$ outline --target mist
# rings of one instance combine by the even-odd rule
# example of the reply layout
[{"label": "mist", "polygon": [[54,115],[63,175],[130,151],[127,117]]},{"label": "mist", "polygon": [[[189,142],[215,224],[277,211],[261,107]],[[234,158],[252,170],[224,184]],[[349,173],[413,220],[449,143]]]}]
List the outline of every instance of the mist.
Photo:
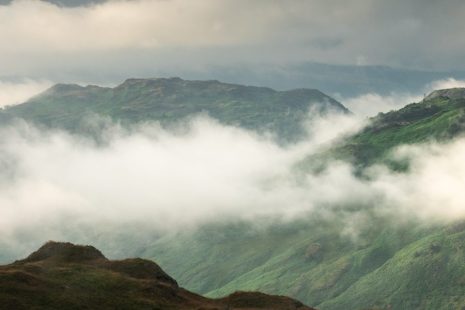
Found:
[{"label": "mist", "polygon": [[[308,155],[326,146],[340,135],[357,130],[361,124],[358,120],[339,115],[328,119],[314,119],[311,126],[307,124],[309,139],[286,147],[280,146],[270,134],[262,135],[234,127],[222,125],[206,116],[199,116],[178,127],[164,130],[156,122],[125,128],[112,123],[104,130],[98,143],[92,139],[63,132],[36,128],[24,122],[0,129],[0,164],[2,168],[0,175],[0,242],[13,245],[13,252],[22,252],[19,239],[25,241],[24,252],[48,239],[78,241],[93,239],[111,227],[127,230],[131,227],[150,227],[151,231],[163,233],[196,228],[203,224],[221,219],[253,220],[258,217],[277,217],[292,218],[304,211],[311,210],[314,199],[299,182],[292,169],[294,165]],[[335,117],[342,124],[337,129],[331,124]]]},{"label": "mist", "polygon": [[[349,162],[327,159],[324,168],[315,170],[301,163],[313,154],[326,154],[333,144],[358,131],[367,123],[364,118],[354,115],[328,115],[324,117],[314,116],[305,124],[307,136],[298,142],[285,146],[278,144],[271,134],[262,134],[221,124],[207,116],[197,116],[171,128],[164,128],[156,123],[145,123],[127,128],[111,122],[101,133],[99,141],[62,131],[38,128],[23,121],[0,129],[0,242],[4,249],[1,260],[6,261],[25,254],[48,239],[98,243],[111,256],[127,254],[118,239],[134,238],[131,248],[166,234],[198,229],[204,225],[230,221],[285,223],[323,213],[327,217],[340,216],[341,208],[349,207],[345,215],[350,228],[350,221],[359,221],[367,214],[417,219],[432,223],[445,223],[465,217],[464,195],[461,189],[465,178],[465,139],[460,138],[445,144],[431,143],[415,146],[402,146],[391,153],[392,160],[406,160],[411,163],[408,171],[399,174],[382,165],[367,167],[360,176]],[[362,207],[357,211],[351,212],[353,206]]]},{"label": "mist", "polygon": [[52,86],[52,82],[47,80],[41,80],[26,79],[19,81],[0,81],[0,109],[7,106],[14,105],[26,102],[28,99]]}]

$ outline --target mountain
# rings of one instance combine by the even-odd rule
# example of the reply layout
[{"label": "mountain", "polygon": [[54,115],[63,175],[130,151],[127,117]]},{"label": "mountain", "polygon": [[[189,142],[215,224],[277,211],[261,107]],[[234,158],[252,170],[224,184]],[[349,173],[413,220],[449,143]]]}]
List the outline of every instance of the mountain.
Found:
[{"label": "mountain", "polygon": [[209,299],[192,293],[182,288],[154,262],[137,258],[118,261],[110,261],[99,251],[91,246],[81,246],[68,243],[48,242],[25,259],[17,261],[12,264],[0,267],[0,308],[5,309],[165,309],[232,309],[274,309],[278,310],[305,309],[312,310],[299,302],[283,296],[272,296],[256,292],[238,292],[220,299]]},{"label": "mountain", "polygon": [[82,86],[70,84],[58,84],[25,103],[4,109],[0,115],[3,120],[21,118],[43,125],[82,132],[89,126],[88,118],[97,115],[128,124],[145,121],[159,121],[163,124],[170,124],[200,113],[205,113],[225,124],[231,124],[254,130],[269,130],[277,133],[280,137],[289,138],[296,137],[302,132],[301,123],[309,111],[320,113],[331,111],[345,113],[349,112],[342,104],[315,89],[297,89],[286,91],[276,91],[270,88],[256,87],[222,83],[218,81],[189,81],[178,78],[130,79],[115,88],[109,88],[94,86]]},{"label": "mountain", "polygon": [[[156,240],[139,254],[144,257],[157,257],[160,264],[188,288],[211,297],[223,296],[237,290],[258,290],[271,294],[283,294],[294,297],[321,309],[463,309],[465,302],[463,293],[465,269],[465,254],[463,244],[465,237],[465,224],[459,220],[447,225],[434,224],[370,212],[377,206],[348,205],[334,212],[333,216],[313,214],[311,218],[305,218],[286,224],[279,224],[258,230],[247,223],[216,224],[204,227],[193,234],[181,234]],[[410,104],[400,110],[378,115],[365,130],[350,137],[330,151],[331,156],[352,160],[363,168],[372,163],[387,160],[387,154],[398,145],[435,141],[440,143],[450,141],[464,132],[465,97],[459,95],[463,90],[438,90],[421,102]],[[351,215],[363,224],[358,227],[351,227],[346,220]],[[350,235],[353,230],[359,230],[355,236]]]},{"label": "mountain", "polygon": [[342,145],[334,150],[337,157],[342,158],[352,157],[354,163],[361,165],[368,165],[377,160],[382,160],[395,147],[404,144],[411,144],[432,141],[448,141],[465,131],[465,88],[454,88],[452,89],[438,90],[431,93],[421,102],[409,104],[399,110],[380,114],[372,119],[369,126]]}]

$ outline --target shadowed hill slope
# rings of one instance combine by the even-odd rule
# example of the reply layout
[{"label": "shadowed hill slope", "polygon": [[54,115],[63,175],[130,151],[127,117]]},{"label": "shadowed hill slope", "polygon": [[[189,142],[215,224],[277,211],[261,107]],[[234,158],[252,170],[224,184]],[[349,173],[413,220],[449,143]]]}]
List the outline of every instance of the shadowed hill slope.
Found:
[{"label": "shadowed hill slope", "polygon": [[100,251],[90,246],[79,246],[68,243],[49,242],[25,259],[17,261],[12,264],[0,267],[0,309],[206,309],[275,309],[289,310],[293,309],[312,310],[299,302],[283,296],[272,296],[256,292],[238,292],[221,299],[208,299],[183,289],[154,262],[137,258],[118,261],[111,261],[105,258]]}]

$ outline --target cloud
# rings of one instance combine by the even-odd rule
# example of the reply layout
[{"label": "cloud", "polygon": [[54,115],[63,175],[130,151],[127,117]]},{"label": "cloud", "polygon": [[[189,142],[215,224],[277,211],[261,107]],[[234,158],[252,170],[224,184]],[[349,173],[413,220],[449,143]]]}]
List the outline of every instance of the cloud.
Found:
[{"label": "cloud", "polygon": [[388,172],[384,168],[374,167],[373,172],[374,180],[372,184],[374,190],[382,192],[387,206],[398,205],[398,208],[394,209],[397,214],[414,215],[424,220],[451,221],[463,219],[465,215],[465,208],[463,203],[465,195],[461,189],[465,178],[465,166],[462,159],[465,154],[465,138],[460,138],[448,143],[430,143],[411,146],[403,146],[394,151],[394,157],[408,159],[411,165],[409,172],[404,174]]},{"label": "cloud", "polygon": [[48,2],[32,0],[16,0],[7,5],[0,6],[0,41],[5,42],[0,52],[2,71],[4,75],[39,76],[82,74],[78,79],[85,80],[96,72],[116,74],[123,66],[126,72],[142,72],[150,66],[152,75],[166,68],[174,69],[178,67],[194,68],[198,66],[260,63],[277,64],[313,61],[336,64],[381,64],[428,69],[460,69],[465,42],[460,31],[465,12],[465,3],[455,0],[444,3],[432,3],[425,5],[423,1],[371,1],[367,0],[335,1],[287,1],[203,0],[199,1],[179,0],[137,0],[131,1],[117,0],[76,7],[58,6]]},{"label": "cloud", "polygon": [[344,105],[352,112],[358,115],[368,117],[374,116],[381,112],[387,112],[398,109],[406,105],[406,104],[420,101],[424,96],[405,93],[399,94],[395,93],[385,96],[374,93],[368,93],[353,98],[345,99],[341,99]]},{"label": "cloud", "polygon": [[358,130],[364,124],[357,117],[337,115],[313,120],[313,126],[309,126],[309,138],[295,144],[283,147],[267,137],[235,127],[225,126],[205,117],[195,118],[184,126],[167,130],[156,124],[146,124],[124,129],[115,124],[110,125],[102,135],[104,140],[99,142],[59,131],[39,130],[25,123],[0,128],[0,243],[4,245],[3,261],[24,254],[45,240],[52,239],[97,243],[111,255],[118,255],[116,249],[141,246],[144,241],[139,240],[127,241],[143,233],[145,240],[153,240],[166,233],[183,231],[226,220],[259,222],[268,219],[286,222],[317,214],[328,217],[336,216],[347,225],[340,233],[357,239],[357,229],[373,215],[419,219],[429,222],[445,223],[465,217],[463,186],[465,179],[465,138],[446,144],[429,144],[401,147],[392,154],[394,159],[408,159],[411,163],[410,170],[404,173],[394,172],[381,165],[370,167],[360,176],[354,173],[352,165],[343,161],[329,161],[321,170],[303,169],[300,162],[310,154],[319,154],[339,139]]},{"label": "cloud", "polygon": [[396,92],[392,92],[388,95],[380,95],[376,93],[369,93],[351,98],[339,98],[342,103],[351,111],[359,116],[368,117],[374,116],[381,112],[387,112],[399,109],[410,103],[419,102],[428,94],[435,90],[461,87],[465,87],[465,81],[452,78],[447,78],[445,79],[437,80],[427,84],[423,88],[419,93],[414,93],[404,92],[400,93]]},{"label": "cloud", "polygon": [[25,102],[33,96],[38,94],[51,86],[52,82],[44,80],[36,80],[26,79],[19,82],[0,81],[0,108],[10,105],[20,104]]},{"label": "cloud", "polygon": [[[267,190],[267,185],[280,184],[291,166],[318,146],[324,145],[349,128],[358,128],[356,121],[344,120],[338,115],[340,127],[328,129],[331,123],[324,120],[317,121],[319,130],[328,125],[327,135],[318,135],[312,140],[300,143],[288,148],[280,147],[271,140],[241,129],[221,125],[212,120],[202,118],[194,120],[187,132],[178,133],[164,130],[155,125],[139,127],[128,132],[114,127],[108,129],[110,138],[105,146],[96,146],[90,141],[60,132],[40,132],[27,126],[18,131],[11,129],[2,132],[2,154],[8,158],[16,158],[16,180],[6,188],[14,188],[20,201],[26,199],[25,203],[18,203],[28,209],[31,205],[23,193],[34,187],[39,195],[34,195],[38,205],[41,200],[36,197],[52,198],[44,202],[54,213],[57,206],[74,210],[86,210],[109,218],[113,216],[122,219],[120,212],[135,211],[133,216],[145,218],[145,212],[167,215],[159,225],[186,224],[196,218],[202,218],[219,213],[236,213],[271,212],[285,201],[285,197],[274,200],[276,185]],[[3,217],[5,227],[7,222],[16,222]],[[283,185],[283,192],[288,191]]]},{"label": "cloud", "polygon": [[126,130],[114,125],[107,129],[105,143],[99,146],[91,140],[57,131],[38,130],[25,124],[0,129],[0,165],[4,168],[0,174],[0,231],[4,238],[15,235],[18,230],[39,226],[50,228],[42,234],[36,233],[43,240],[46,236],[56,239],[64,229],[53,230],[54,225],[72,218],[74,223],[89,221],[93,223],[106,222],[106,226],[139,223],[150,225],[155,231],[171,231],[193,227],[222,218],[250,219],[260,216],[289,216],[312,208],[313,199],[292,175],[292,166],[308,154],[315,151],[349,130],[356,130],[359,126],[359,121],[338,116],[340,126],[336,128],[328,120],[314,121],[319,129],[333,127],[324,135],[315,135],[313,139],[284,148],[266,137],[234,127],[224,126],[205,118],[194,119],[188,127],[174,130],[165,130],[154,124],[139,126]]},{"label": "cloud", "polygon": [[431,91],[434,90],[442,89],[455,88],[464,88],[465,86],[465,81],[452,78],[449,78],[445,79],[432,82],[428,87]]},{"label": "cloud", "polygon": [[279,19],[278,8],[265,7],[263,21],[252,21],[258,7],[252,6],[252,10],[238,11],[232,16],[228,10],[235,4],[229,1],[220,2],[207,0],[195,2],[182,0],[160,1],[147,0],[129,1],[112,1],[96,5],[75,8],[59,7],[43,1],[19,0],[0,8],[1,25],[0,38],[10,43],[4,47],[3,52],[55,52],[70,53],[74,52],[161,48],[168,46],[174,47],[185,46],[224,46],[255,41],[268,34],[266,29],[274,19]]}]

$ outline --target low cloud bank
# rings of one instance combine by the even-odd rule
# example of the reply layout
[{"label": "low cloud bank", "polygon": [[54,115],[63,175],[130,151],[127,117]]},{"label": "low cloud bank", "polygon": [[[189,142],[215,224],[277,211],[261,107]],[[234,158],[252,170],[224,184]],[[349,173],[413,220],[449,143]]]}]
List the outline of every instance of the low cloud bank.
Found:
[{"label": "low cloud bank", "polygon": [[356,119],[338,115],[324,119],[313,119],[311,126],[307,124],[309,139],[286,147],[278,145],[271,136],[262,136],[252,132],[229,126],[224,126],[209,118],[201,117],[193,119],[185,126],[168,130],[156,124],[147,124],[124,129],[115,124],[106,128],[98,144],[93,140],[59,131],[40,130],[26,123],[0,129],[0,223],[1,243],[12,248],[14,253],[26,253],[39,243],[49,239],[68,240],[82,242],[108,232],[111,227],[114,232],[124,230],[128,232],[135,226],[162,233],[195,228],[204,223],[227,219],[251,220],[257,217],[283,216],[290,218],[312,207],[313,199],[299,183],[291,167],[307,155],[317,151],[341,135],[357,130],[362,124]]},{"label": "low cloud bank", "polygon": [[1,209],[0,226],[4,233],[19,224],[32,225],[39,223],[56,214],[66,213],[123,222],[131,219],[152,221],[159,227],[185,226],[222,216],[253,216],[257,214],[269,214],[285,210],[287,214],[294,210],[307,208],[308,203],[300,199],[305,196],[304,189],[293,183],[291,172],[293,165],[350,128],[356,128],[359,124],[342,116],[337,116],[340,120],[337,129],[325,119],[315,122],[318,134],[314,134],[314,138],[288,147],[281,147],[271,139],[234,127],[224,126],[208,118],[199,118],[192,121],[187,130],[170,131],[160,128],[156,124],[140,126],[127,131],[116,126],[107,129],[105,145],[98,146],[90,140],[60,132],[39,131],[28,124],[0,130],[1,162],[7,169],[2,173],[0,193]]},{"label": "low cloud bank", "polygon": [[[96,242],[96,238],[108,238],[117,245],[120,236],[127,245],[129,236],[143,230],[146,237],[150,231],[158,234],[181,231],[224,220],[278,219],[288,221],[322,211],[329,214],[346,206],[359,206],[379,214],[445,222],[465,217],[463,186],[465,179],[465,139],[460,139],[448,144],[433,144],[403,147],[394,152],[393,157],[408,159],[412,163],[409,171],[404,173],[393,172],[383,166],[372,166],[364,172],[364,177],[357,177],[349,162],[331,161],[323,171],[314,172],[295,169],[307,155],[321,152],[339,138],[360,128],[363,124],[357,117],[337,115],[315,120],[309,128],[309,138],[296,144],[284,147],[277,144],[271,139],[242,129],[223,125],[204,117],[193,119],[186,128],[169,130],[164,129],[155,124],[147,124],[127,129],[112,125],[105,133],[106,140],[104,144],[58,131],[41,131],[24,123],[0,129],[0,242],[17,256],[26,253],[43,241],[49,239],[68,240],[78,242]],[[3,261],[12,258],[4,253]],[[106,247],[112,247],[107,239]]]}]

